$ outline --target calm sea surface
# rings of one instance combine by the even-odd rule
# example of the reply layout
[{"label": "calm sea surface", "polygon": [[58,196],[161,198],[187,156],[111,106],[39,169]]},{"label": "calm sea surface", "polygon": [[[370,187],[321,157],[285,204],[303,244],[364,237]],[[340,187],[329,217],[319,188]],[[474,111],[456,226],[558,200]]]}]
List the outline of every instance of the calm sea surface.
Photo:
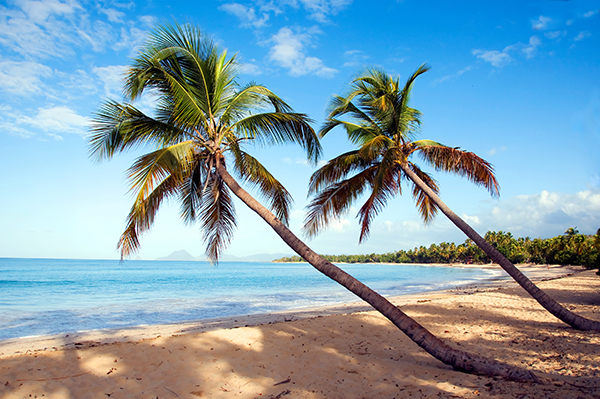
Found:
[{"label": "calm sea surface", "polygon": [[[222,262],[217,267],[205,262],[161,261],[72,260],[60,259],[22,259],[0,258],[0,339],[63,333],[97,329],[180,322],[220,317],[264,313],[356,301],[357,297],[306,264],[243,262]],[[386,297],[442,289],[498,278],[499,272],[470,268],[435,267],[412,265],[351,264],[339,266]]]}]

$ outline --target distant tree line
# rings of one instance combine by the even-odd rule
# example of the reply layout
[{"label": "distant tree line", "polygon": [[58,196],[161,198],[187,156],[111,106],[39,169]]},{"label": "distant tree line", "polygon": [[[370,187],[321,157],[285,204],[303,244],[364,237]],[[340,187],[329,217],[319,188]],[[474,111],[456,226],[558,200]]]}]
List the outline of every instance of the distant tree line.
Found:
[{"label": "distant tree line", "polygon": [[[568,228],[563,235],[547,239],[516,238],[509,232],[498,232],[490,231],[485,234],[485,239],[514,264],[521,263],[578,265],[600,269],[600,229],[593,235],[580,234],[576,228]],[[444,242],[427,247],[421,246],[407,251],[403,250],[382,254],[342,255],[322,255],[331,262],[340,263],[460,263],[486,264],[492,260],[468,238],[464,243],[457,245],[453,243]],[[273,262],[300,262],[305,261],[298,256],[279,258]]]}]

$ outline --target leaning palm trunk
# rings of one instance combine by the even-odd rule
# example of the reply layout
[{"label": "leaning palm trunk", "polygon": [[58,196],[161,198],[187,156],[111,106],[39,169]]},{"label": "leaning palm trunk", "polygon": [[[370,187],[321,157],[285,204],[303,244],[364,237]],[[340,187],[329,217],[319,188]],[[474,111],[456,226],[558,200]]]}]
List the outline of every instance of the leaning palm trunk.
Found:
[{"label": "leaning palm trunk", "polygon": [[223,163],[222,155],[217,155],[217,162],[216,169],[223,180],[236,196],[268,223],[291,249],[322,273],[343,286],[368,303],[387,318],[411,339],[427,352],[437,359],[458,370],[479,374],[500,376],[521,381],[537,381],[536,376],[530,371],[513,366],[477,355],[453,349],[399,309],[382,296],[336,266],[327,261],[312,250],[289,230],[280,220],[238,185],[234,178],[228,173]]},{"label": "leaning palm trunk", "polygon": [[549,312],[562,321],[579,330],[585,330],[600,331],[600,322],[582,317],[568,310],[553,299],[540,289],[530,280],[502,254],[491,245],[448,207],[430,187],[426,184],[405,164],[401,164],[402,170],[422,191],[426,193],[442,212],[481,249],[496,263],[500,265],[512,278]]}]

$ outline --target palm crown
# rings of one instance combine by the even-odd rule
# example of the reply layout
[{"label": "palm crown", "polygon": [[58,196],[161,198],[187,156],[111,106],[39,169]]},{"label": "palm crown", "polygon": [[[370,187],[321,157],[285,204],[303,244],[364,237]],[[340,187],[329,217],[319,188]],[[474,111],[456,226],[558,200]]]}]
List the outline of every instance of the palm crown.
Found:
[{"label": "palm crown", "polygon": [[440,190],[435,180],[411,160],[411,155],[418,154],[422,160],[436,170],[456,173],[487,189],[494,196],[498,196],[499,188],[491,164],[474,154],[429,140],[414,140],[419,131],[421,112],[409,106],[412,85],[417,77],[430,69],[424,63],[409,78],[404,86],[382,70],[371,69],[351,82],[351,91],[345,96],[334,96],[330,103],[327,120],[320,131],[321,138],[338,126],[343,126],[349,139],[357,148],[331,160],[311,176],[308,193],[316,195],[309,205],[304,229],[309,236],[314,236],[332,220],[346,211],[364,193],[370,190],[370,194],[358,213],[361,226],[360,242],[368,237],[372,220],[385,206],[389,198],[402,193],[402,180],[412,183],[412,193],[424,222],[429,223],[438,212],[438,206],[402,170],[406,166],[437,194]]},{"label": "palm crown", "polygon": [[149,89],[158,98],[153,116],[148,115],[128,103],[106,101],[96,113],[90,138],[90,153],[98,159],[111,158],[114,154],[144,145],[152,146],[157,149],[138,158],[127,172],[136,196],[127,220],[127,226],[118,243],[122,257],[130,255],[140,247],[139,235],[151,227],[160,205],[167,198],[176,197],[181,205],[181,216],[187,222],[199,222],[207,245],[207,255],[214,261],[230,241],[236,224],[236,219],[232,196],[216,170],[216,159],[226,154],[234,171],[244,180],[257,188],[277,217],[286,224],[292,199],[286,189],[267,170],[263,165],[244,150],[245,142],[263,145],[293,142],[302,145],[311,161],[316,161],[321,153],[321,147],[306,115],[293,112],[290,106],[264,86],[253,83],[242,86],[235,83],[239,66],[234,56],[228,59],[225,51],[221,52],[214,43],[197,29],[190,26],[166,25],[155,30],[133,63],[126,76],[124,94],[131,103]]}]

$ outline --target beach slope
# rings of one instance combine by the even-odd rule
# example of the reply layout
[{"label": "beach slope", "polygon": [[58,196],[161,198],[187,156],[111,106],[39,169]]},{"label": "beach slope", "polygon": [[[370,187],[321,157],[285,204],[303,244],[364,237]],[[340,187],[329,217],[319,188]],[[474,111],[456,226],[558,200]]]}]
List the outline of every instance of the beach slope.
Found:
[{"label": "beach slope", "polygon": [[[55,338],[51,341],[10,342],[0,343],[0,398],[251,398],[471,398],[480,397],[503,398],[600,398],[600,334],[575,330],[555,319],[521,289],[512,283],[501,287],[480,287],[394,300],[412,317],[450,344],[471,352],[478,353],[533,370],[544,384],[519,383],[457,372],[426,354],[379,314],[359,305],[331,312],[279,315],[263,318],[251,317],[231,319],[226,323],[207,322],[203,325],[155,326],[143,333],[120,334],[118,338],[100,335],[76,343],[71,337]],[[600,278],[592,271],[582,271],[563,278],[539,282],[540,287],[561,303],[585,317],[600,319]]]}]

